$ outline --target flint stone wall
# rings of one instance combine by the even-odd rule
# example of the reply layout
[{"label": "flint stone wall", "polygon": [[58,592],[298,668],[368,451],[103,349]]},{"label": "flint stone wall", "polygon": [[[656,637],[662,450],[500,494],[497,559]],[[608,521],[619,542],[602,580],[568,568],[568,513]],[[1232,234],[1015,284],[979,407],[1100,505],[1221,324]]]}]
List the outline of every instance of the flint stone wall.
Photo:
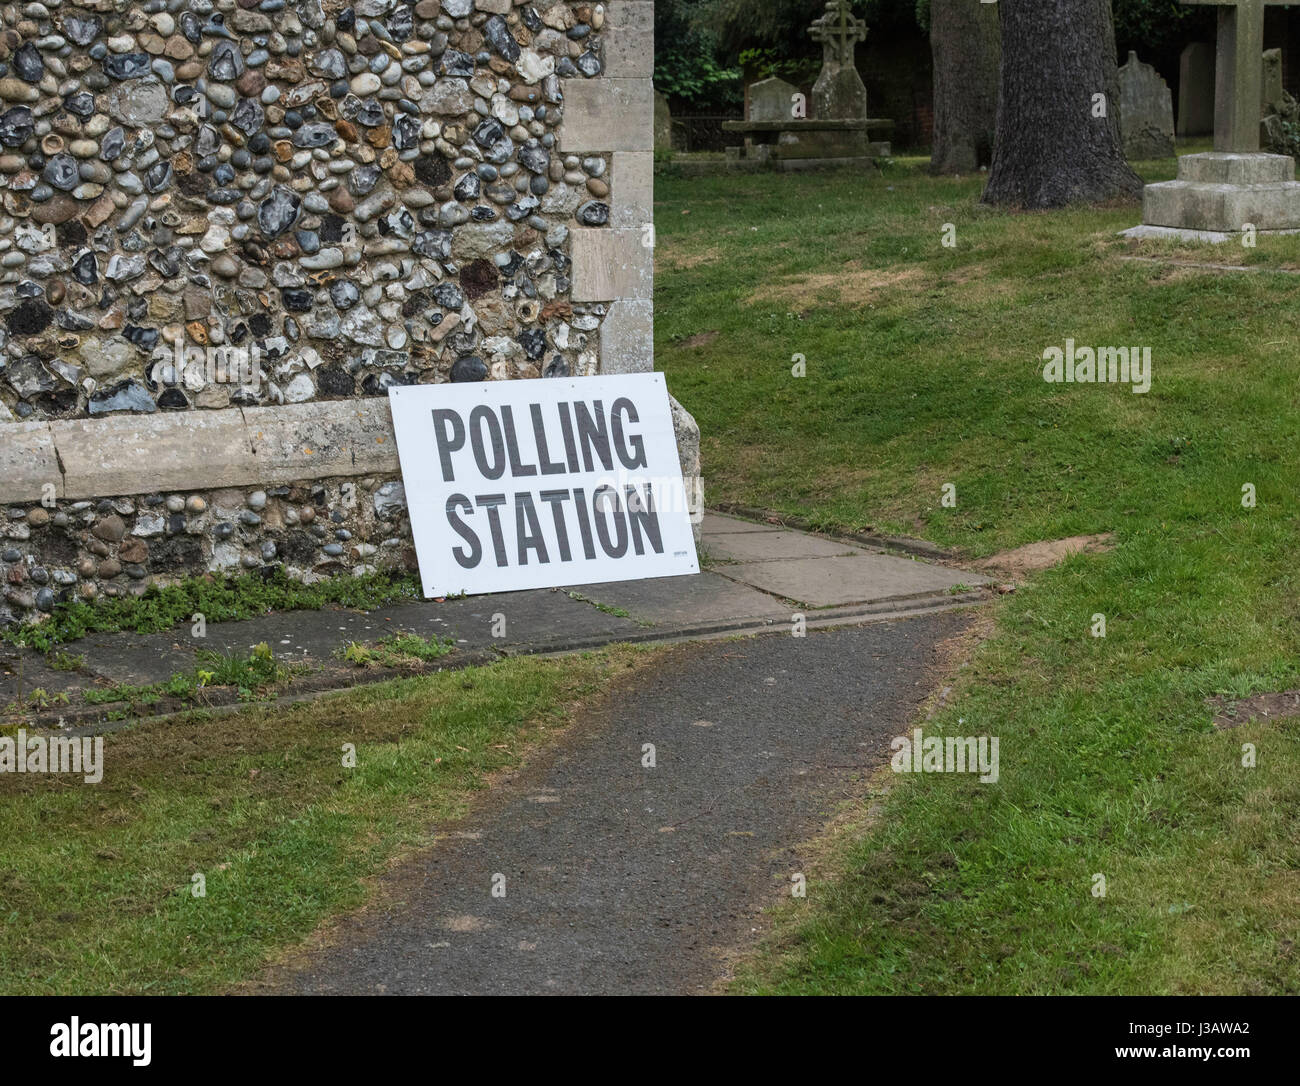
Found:
[{"label": "flint stone wall", "polygon": [[[40,615],[62,599],[120,595],[196,572],[282,565],[304,579],[413,561],[386,401],[390,385],[646,371],[653,367],[651,251],[653,6],[649,0],[584,3],[567,0],[150,0],[0,5],[0,623]],[[698,435],[689,416],[674,404],[686,473],[698,471]]]}]

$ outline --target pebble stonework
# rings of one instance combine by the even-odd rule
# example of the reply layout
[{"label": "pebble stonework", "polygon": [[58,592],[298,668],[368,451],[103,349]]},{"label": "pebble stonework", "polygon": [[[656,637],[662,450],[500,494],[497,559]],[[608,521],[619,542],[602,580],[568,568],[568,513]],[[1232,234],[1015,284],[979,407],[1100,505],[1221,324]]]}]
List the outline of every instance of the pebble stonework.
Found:
[{"label": "pebble stonework", "polygon": [[[302,580],[413,564],[386,391],[392,385],[636,372],[652,369],[652,234],[653,10],[652,0],[418,0],[79,0],[0,4],[0,625],[39,618],[62,600],[128,595],[189,575],[280,566]],[[693,419],[673,403],[684,472],[698,479],[698,436]]]}]

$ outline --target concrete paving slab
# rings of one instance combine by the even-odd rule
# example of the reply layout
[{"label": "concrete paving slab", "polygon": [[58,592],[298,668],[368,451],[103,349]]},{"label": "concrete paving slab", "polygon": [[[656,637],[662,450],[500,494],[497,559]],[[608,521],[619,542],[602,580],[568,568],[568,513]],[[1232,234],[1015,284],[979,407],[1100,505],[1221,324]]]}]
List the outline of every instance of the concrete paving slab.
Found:
[{"label": "concrete paving slab", "polygon": [[[340,608],[270,614],[238,622],[210,623],[203,638],[193,638],[188,622],[161,634],[94,634],[65,647],[69,654],[86,656],[80,672],[52,671],[40,653],[23,653],[24,689],[71,693],[88,686],[153,684],[196,668],[200,651],[246,656],[253,646],[265,641],[280,661],[328,667],[349,642],[373,643],[397,631],[452,638],[462,652],[559,652],[613,642],[712,636],[740,630],[759,631],[788,621],[795,610],[825,609],[828,621],[851,621],[874,612],[895,612],[950,602],[949,587],[988,583],[979,575],[882,553],[850,543],[710,512],[705,516],[704,541],[712,556],[726,560],[716,568],[693,575],[497,594],[440,601],[411,600],[367,612]],[[17,656],[10,652],[8,666],[0,666],[0,707],[15,699],[18,689]]]},{"label": "concrete paving slab", "polygon": [[20,649],[3,645],[0,649],[0,710],[11,704],[18,704],[21,695],[22,705],[31,705],[30,697],[34,690],[45,690],[48,695],[82,689],[92,681],[86,676],[77,672],[58,671],[49,667],[43,655],[28,649]]},{"label": "concrete paving slab", "polygon": [[309,659],[320,661],[329,660],[337,650],[351,642],[372,642],[394,631],[384,617],[387,609],[364,612],[330,608],[320,611],[278,613],[209,627],[207,636],[201,644],[203,648],[225,654],[246,655],[253,646],[265,641],[279,659],[288,662]]},{"label": "concrete paving slab", "polygon": [[[427,636],[437,632],[440,624],[454,630],[458,641],[466,648],[486,648],[544,644],[557,646],[599,638],[615,638],[641,630],[635,619],[604,613],[590,603],[571,599],[568,588],[495,594],[447,601],[443,604],[411,603],[384,610],[383,616],[392,620],[391,624]],[[498,614],[505,619],[505,637],[493,638],[492,632]]]},{"label": "concrete paving slab", "polygon": [[863,548],[844,542],[792,531],[756,532],[735,533],[706,537],[704,541],[709,558],[745,562],[829,557],[870,553]]},{"label": "concrete paving slab", "polygon": [[581,586],[576,589],[580,594],[601,604],[626,610],[635,620],[661,625],[682,626],[706,626],[738,621],[747,618],[789,618],[790,608],[765,592],[735,582],[716,573],[706,571],[696,575]]},{"label": "concrete paving slab", "polygon": [[865,553],[857,556],[742,563],[725,567],[728,576],[764,591],[796,601],[810,607],[829,607],[940,593],[958,584],[971,585],[985,584],[988,580],[975,574],[890,555]]},{"label": "concrete paving slab", "polygon": [[733,533],[764,532],[775,532],[783,530],[778,526],[761,524],[718,513],[706,512],[701,523],[702,537],[714,535]]},{"label": "concrete paving slab", "polygon": [[[453,638],[463,650],[613,637],[640,629],[634,620],[601,612],[590,604],[572,600],[564,590],[536,590],[448,600],[440,603],[431,601],[404,603],[365,612],[337,609],[276,614],[209,628],[209,636],[202,646],[221,652],[242,653],[265,640],[279,658],[325,660],[350,641],[371,642],[398,632]],[[504,616],[504,637],[492,636],[497,614]]]},{"label": "concrete paving slab", "polygon": [[110,634],[94,634],[63,649],[70,655],[85,654],[87,671],[111,684],[146,685],[167,680],[175,673],[188,671],[197,666],[195,650],[205,645],[203,641],[190,638],[188,626],[170,632],[155,634],[139,634],[127,632]]}]

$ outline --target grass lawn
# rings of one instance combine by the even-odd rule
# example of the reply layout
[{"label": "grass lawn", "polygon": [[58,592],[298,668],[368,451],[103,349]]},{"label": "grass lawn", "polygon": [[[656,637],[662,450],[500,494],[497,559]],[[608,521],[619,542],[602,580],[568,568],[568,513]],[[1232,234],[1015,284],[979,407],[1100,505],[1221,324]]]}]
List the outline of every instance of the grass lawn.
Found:
[{"label": "grass lawn", "polygon": [[[0,994],[158,994],[220,992],[253,974],[280,949],[294,945],[322,921],[364,902],[372,879],[397,857],[429,842],[429,827],[457,820],[493,772],[517,765],[523,753],[565,725],[574,706],[656,655],[653,650],[617,648],[558,660],[527,658],[367,687],[293,706],[150,722],[104,736],[104,780],[93,788],[70,776],[0,774]],[[344,744],[355,746],[355,768],[344,767]],[[205,897],[194,896],[195,874],[203,874]]]},{"label": "grass lawn", "polygon": [[[657,354],[673,392],[701,423],[707,498],[806,516],[814,524],[915,534],[977,557],[1032,541],[1113,531],[1112,552],[1072,558],[996,604],[993,631],[928,729],[1001,738],[1001,783],[940,775],[880,778],[877,814],[850,813],[807,896],[783,909],[766,952],[737,980],[737,991],[924,993],[1300,992],[1300,721],[1291,719],[1214,732],[1205,698],[1298,687],[1297,513],[1300,509],[1300,274],[1300,238],[1260,238],[1257,248],[1130,243],[1115,234],[1139,221],[1136,207],[1015,215],[977,206],[981,178],[931,179],[917,160],[900,160],[882,173],[657,179]],[[1143,396],[1123,386],[1046,384],[1042,352],[1069,339],[1080,345],[1151,347],[1153,387]],[[1142,165],[1148,181],[1174,176],[1172,160]],[[1261,271],[1236,272],[1181,266],[1188,263],[1247,264]],[[1089,635],[1096,613],[1106,615],[1107,637]],[[1244,743],[1255,744],[1257,767],[1242,767]],[[956,508],[940,505],[945,483],[955,485]],[[807,376],[791,376],[794,356],[806,357]],[[1254,486],[1257,507],[1243,508],[1244,485]],[[956,248],[942,246],[946,223],[955,226]]]}]

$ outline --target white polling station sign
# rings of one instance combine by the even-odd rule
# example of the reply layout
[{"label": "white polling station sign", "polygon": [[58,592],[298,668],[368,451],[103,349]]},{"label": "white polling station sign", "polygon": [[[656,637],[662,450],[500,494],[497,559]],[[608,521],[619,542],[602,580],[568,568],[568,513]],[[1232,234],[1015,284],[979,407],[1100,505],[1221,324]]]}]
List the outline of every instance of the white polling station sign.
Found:
[{"label": "white polling station sign", "polygon": [[579,378],[559,378],[390,387],[389,392],[404,486],[426,598],[699,573],[699,568],[664,377],[657,373]]}]

